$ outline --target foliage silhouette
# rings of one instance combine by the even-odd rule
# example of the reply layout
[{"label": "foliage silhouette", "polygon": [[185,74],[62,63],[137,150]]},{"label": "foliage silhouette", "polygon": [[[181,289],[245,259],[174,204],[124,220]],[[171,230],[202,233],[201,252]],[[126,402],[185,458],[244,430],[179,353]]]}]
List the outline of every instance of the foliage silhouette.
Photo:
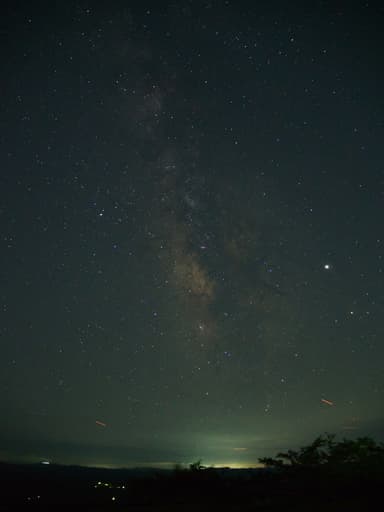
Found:
[{"label": "foliage silhouette", "polygon": [[267,457],[258,460],[267,467],[284,469],[282,468],[314,467],[331,468],[336,470],[343,469],[359,469],[359,471],[382,471],[384,467],[384,444],[375,442],[374,440],[368,437],[361,437],[351,440],[345,438],[340,441],[335,441],[335,435],[326,433],[322,436],[317,437],[312,443],[297,450],[290,450],[278,453],[275,458]]},{"label": "foliage silhouette", "polygon": [[200,459],[198,460],[194,462],[189,465],[189,469],[192,471],[199,471],[206,468],[202,464],[202,460]]}]

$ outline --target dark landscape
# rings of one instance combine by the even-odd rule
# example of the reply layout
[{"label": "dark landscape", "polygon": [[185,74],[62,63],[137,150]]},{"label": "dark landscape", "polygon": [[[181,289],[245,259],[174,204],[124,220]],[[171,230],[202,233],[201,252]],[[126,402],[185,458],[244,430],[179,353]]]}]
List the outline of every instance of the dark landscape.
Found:
[{"label": "dark landscape", "polygon": [[[172,470],[162,470],[153,468],[141,469],[108,469],[39,464],[27,465],[0,464],[0,473],[3,490],[0,510],[12,510],[16,508],[75,507],[80,510],[113,510],[118,509],[130,511],[201,510],[255,511],[300,510],[326,511],[357,510],[374,510],[380,502],[384,477],[383,467],[384,447],[366,437],[353,441],[344,440],[335,444],[332,437],[319,437],[310,445],[299,450],[279,454],[275,459],[265,459],[263,468],[238,469],[205,467],[198,461],[186,468],[176,467]],[[283,459],[290,460],[286,464]]]},{"label": "dark landscape", "polygon": [[314,473],[282,474],[261,469],[218,469],[204,470],[200,473],[179,473],[166,470],[108,470],[88,468],[56,466],[48,467],[2,464],[0,470],[2,486],[1,510],[13,510],[20,507],[30,509],[51,506],[72,506],[79,510],[113,510],[117,509],[150,511],[161,510],[211,510],[309,510],[321,511],[362,510],[380,498],[384,479],[371,480],[363,477],[347,479]]}]

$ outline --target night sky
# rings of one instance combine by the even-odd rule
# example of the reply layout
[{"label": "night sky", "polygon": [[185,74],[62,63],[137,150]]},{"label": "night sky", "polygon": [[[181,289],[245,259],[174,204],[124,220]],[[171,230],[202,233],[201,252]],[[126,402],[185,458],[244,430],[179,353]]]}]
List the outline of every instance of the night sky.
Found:
[{"label": "night sky", "polygon": [[203,464],[256,466],[258,458],[305,444],[326,431],[347,437],[369,435],[384,440],[384,279],[383,148],[384,134],[383,9],[370,2],[312,1],[304,9],[294,2],[184,1],[169,2],[9,2],[1,14],[0,177],[0,460],[122,466],[163,466],[203,459]]}]

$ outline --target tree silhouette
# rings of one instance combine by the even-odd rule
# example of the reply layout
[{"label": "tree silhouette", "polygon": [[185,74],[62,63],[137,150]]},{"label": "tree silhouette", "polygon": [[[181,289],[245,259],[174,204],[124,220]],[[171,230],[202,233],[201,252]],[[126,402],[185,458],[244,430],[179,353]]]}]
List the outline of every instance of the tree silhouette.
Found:
[{"label": "tree silhouette", "polygon": [[372,439],[368,437],[362,437],[352,440],[344,439],[340,441],[335,441],[335,435],[327,434],[317,437],[310,445],[303,447],[298,450],[290,450],[278,453],[275,458],[265,457],[258,461],[268,467],[282,468],[289,467],[301,467],[303,466],[312,467],[327,466],[325,467],[356,466],[363,468],[380,468],[384,467],[384,443],[377,443]]},{"label": "tree silhouette", "polygon": [[191,471],[198,471],[206,468],[201,464],[203,460],[200,459],[190,464],[189,467]]}]

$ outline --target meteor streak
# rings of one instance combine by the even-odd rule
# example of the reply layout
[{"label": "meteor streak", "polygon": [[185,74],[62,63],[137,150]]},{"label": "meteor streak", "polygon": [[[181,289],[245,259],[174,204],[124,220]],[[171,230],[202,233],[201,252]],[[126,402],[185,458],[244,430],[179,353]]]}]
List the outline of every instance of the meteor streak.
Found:
[{"label": "meteor streak", "polygon": [[322,398],[321,401],[326,404],[330,406],[334,406],[334,403],[332,401],[328,400]]},{"label": "meteor streak", "polygon": [[106,427],[106,423],[102,422],[103,421],[96,420],[95,423],[100,426],[102,427]]}]

